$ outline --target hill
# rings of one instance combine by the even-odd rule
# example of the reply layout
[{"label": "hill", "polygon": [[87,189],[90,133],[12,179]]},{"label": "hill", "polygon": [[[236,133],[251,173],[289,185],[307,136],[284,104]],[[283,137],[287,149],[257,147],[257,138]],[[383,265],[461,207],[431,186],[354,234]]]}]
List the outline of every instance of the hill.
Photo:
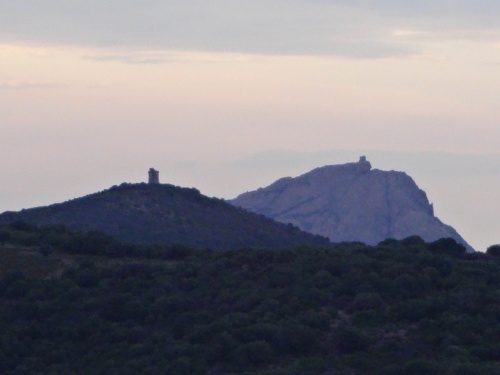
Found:
[{"label": "hill", "polygon": [[206,197],[195,189],[182,188],[166,184],[123,184],[104,191],[50,206],[27,209],[17,212],[6,212],[0,215],[0,224],[22,221],[38,225],[63,224],[74,230],[84,231],[97,230],[121,240],[133,243],[148,243],[179,244],[195,248],[208,248],[225,249],[247,247],[276,248],[304,245],[326,246],[330,243],[326,238],[305,233],[295,227],[276,222],[261,215],[254,214],[233,206],[219,199]]},{"label": "hill", "polygon": [[[343,244],[325,248],[298,248],[291,250],[266,250],[204,251],[170,248],[154,255],[155,246],[113,244],[117,248],[112,253],[103,251],[102,242],[96,243],[93,233],[83,236],[60,226],[37,228],[18,223],[0,228],[6,235],[0,246],[0,374],[168,374],[177,375],[232,374],[265,375],[277,374],[334,375],[372,374],[376,375],[423,374],[435,375],[498,374],[499,352],[500,258],[481,253],[467,254],[462,246],[450,239],[427,243],[417,237],[382,242],[375,247],[358,244]],[[50,252],[44,248],[50,242]]]},{"label": "hill", "polygon": [[435,215],[424,191],[417,186],[411,177],[403,172],[377,170],[372,168],[366,158],[362,157],[359,162],[320,167],[295,178],[288,177],[280,179],[267,187],[242,194],[230,201],[234,205],[269,217],[284,223],[291,223],[308,232],[325,236],[334,242],[357,241],[372,245],[389,238],[402,239],[416,234],[427,241],[434,241],[440,238],[452,238],[466,247],[468,251],[474,251],[467,243],[451,226],[443,224]]}]

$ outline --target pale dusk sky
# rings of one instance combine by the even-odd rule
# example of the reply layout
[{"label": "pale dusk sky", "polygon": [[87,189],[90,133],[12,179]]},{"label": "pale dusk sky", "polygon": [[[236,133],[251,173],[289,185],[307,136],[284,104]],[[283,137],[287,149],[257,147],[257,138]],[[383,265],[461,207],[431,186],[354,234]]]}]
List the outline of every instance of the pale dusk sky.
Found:
[{"label": "pale dusk sky", "polygon": [[500,241],[500,147],[500,4],[499,0],[374,1],[295,0],[133,1],[17,0],[0,3],[0,212],[49,204],[92,193],[120,183],[145,181],[148,167],[159,169],[161,182],[197,188],[206,195],[227,198],[266,185],[283,176],[296,176],[321,165],[349,162],[366,153],[374,168],[406,171],[428,195],[439,218],[456,229],[478,251]]}]

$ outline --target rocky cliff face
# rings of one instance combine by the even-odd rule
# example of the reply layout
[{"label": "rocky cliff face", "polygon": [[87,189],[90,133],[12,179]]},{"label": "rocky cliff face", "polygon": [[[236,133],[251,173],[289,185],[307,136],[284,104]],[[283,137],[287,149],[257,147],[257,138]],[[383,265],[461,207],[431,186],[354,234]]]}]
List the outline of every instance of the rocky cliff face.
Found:
[{"label": "rocky cliff face", "polygon": [[230,202],[235,205],[285,223],[291,223],[308,232],[329,237],[333,242],[358,241],[373,245],[387,238],[402,239],[412,235],[417,235],[428,241],[449,237],[464,245],[468,251],[474,251],[453,228],[444,224],[434,215],[432,206],[429,202],[426,195],[407,174],[400,172],[375,170],[363,156],[359,162],[320,167],[296,178],[289,177],[280,179],[268,187],[245,193]]}]

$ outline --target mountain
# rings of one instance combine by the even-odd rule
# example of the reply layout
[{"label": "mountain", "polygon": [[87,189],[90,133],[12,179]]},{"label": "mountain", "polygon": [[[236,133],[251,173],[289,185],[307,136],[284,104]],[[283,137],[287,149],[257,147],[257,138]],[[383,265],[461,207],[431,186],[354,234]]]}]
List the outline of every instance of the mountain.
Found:
[{"label": "mountain", "polygon": [[178,244],[195,248],[228,249],[246,247],[279,248],[303,245],[320,246],[327,246],[331,243],[326,238],[303,232],[296,227],[276,222],[268,218],[237,208],[222,200],[205,196],[195,189],[182,188],[167,184],[146,184],[123,184],[104,191],[50,206],[27,209],[17,212],[6,212],[0,215],[0,225],[22,220],[35,225],[63,224],[74,230],[88,231],[93,230],[101,231],[123,241],[134,243],[151,243]]},{"label": "mountain", "polygon": [[387,238],[401,239],[414,235],[418,235],[428,242],[443,238],[452,238],[466,247],[469,252],[474,251],[459,234],[450,226],[444,224],[436,217],[424,191],[418,188],[412,178],[403,172],[374,170],[364,156],[358,162],[320,167],[295,178],[288,177],[280,179],[267,187],[242,194],[230,201],[234,205],[265,216],[284,223],[291,223],[308,232],[325,236],[334,242],[359,241],[370,245],[374,245]]}]

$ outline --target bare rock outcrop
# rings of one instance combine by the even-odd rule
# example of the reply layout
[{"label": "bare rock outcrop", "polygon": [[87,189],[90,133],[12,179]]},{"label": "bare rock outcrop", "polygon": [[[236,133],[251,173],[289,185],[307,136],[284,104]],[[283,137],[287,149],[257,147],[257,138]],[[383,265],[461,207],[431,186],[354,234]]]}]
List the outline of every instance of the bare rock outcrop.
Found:
[{"label": "bare rock outcrop", "polygon": [[424,191],[418,188],[412,178],[403,172],[374,170],[364,156],[358,162],[320,167],[295,178],[287,177],[279,180],[267,187],[242,194],[230,202],[235,205],[256,213],[262,214],[280,222],[291,223],[308,232],[325,236],[334,242],[360,241],[372,246],[387,238],[402,239],[416,234],[428,242],[449,237],[464,245],[468,251],[474,251],[459,234],[450,226],[444,224],[436,217]]}]

